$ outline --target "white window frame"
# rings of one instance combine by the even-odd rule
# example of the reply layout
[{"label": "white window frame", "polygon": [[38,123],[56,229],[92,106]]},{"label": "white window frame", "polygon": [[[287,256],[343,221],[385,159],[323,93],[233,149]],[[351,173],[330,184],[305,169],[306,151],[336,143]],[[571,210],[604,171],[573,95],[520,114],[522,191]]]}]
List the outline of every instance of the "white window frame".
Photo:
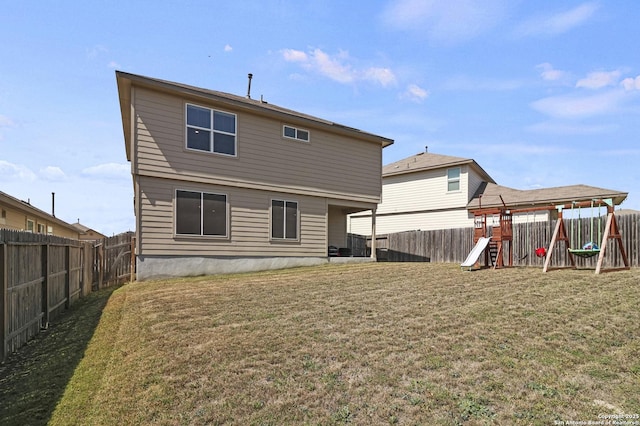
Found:
[{"label": "white window frame", "polygon": [[[311,135],[309,130],[299,128],[294,126],[288,125],[284,124],[286,125],[283,125],[283,136],[284,138],[297,140],[302,142],[309,143]],[[287,129],[293,130],[294,134],[294,136],[290,136],[285,133],[287,133]],[[301,131],[302,132],[306,133],[307,137],[306,139],[305,139],[301,137],[300,136]]]},{"label": "white window frame", "polygon": [[[300,241],[300,203],[296,200],[290,200],[279,198],[272,198],[270,202],[270,219],[269,223],[270,225],[270,239],[273,241],[288,241],[293,242]],[[283,237],[275,237],[273,225],[274,221],[274,202],[284,202],[283,221]],[[295,238],[287,237],[287,203],[295,203],[296,207],[296,220],[295,229],[296,233]]]},{"label": "white window frame", "polygon": [[[238,139],[237,135],[238,131],[238,119],[237,114],[226,111],[215,109],[209,107],[191,103],[185,103],[184,119],[185,117],[185,148],[190,151],[202,152],[231,157],[237,157],[238,149]],[[188,124],[188,110],[189,106],[208,110],[210,114],[210,118],[211,128],[206,128]],[[210,149],[206,150],[188,147],[188,136],[190,128],[197,130],[209,131],[209,139]],[[230,154],[222,152],[215,151],[215,133],[234,137],[234,153]],[[227,132],[215,129],[214,117],[216,112],[229,115],[234,117],[234,132]]]},{"label": "white window frame", "polygon": [[[229,198],[228,194],[220,192],[205,191],[192,189],[176,188],[174,191],[174,234],[176,237],[199,238],[229,239],[229,220],[230,218],[229,213],[230,209],[229,204]],[[190,234],[178,233],[178,192],[182,192],[200,193],[200,234]],[[224,235],[214,234],[204,234],[203,217],[202,205],[203,205],[202,201],[204,194],[207,194],[225,197],[225,231]]]},{"label": "white window frame", "polygon": [[41,234],[46,234],[46,226],[43,224],[38,223],[37,226],[38,231],[37,232]]},{"label": "white window frame", "polygon": [[[461,189],[461,178],[462,172],[461,167],[454,167],[447,169],[447,192],[459,192]],[[450,177],[450,172],[454,170],[458,170],[458,176],[456,177]],[[457,183],[458,187],[457,189],[450,189],[450,185],[454,183]]]},{"label": "white window frame", "polygon": [[29,219],[27,217],[26,222],[26,231],[31,233],[35,232],[35,224],[36,224],[35,220]]}]

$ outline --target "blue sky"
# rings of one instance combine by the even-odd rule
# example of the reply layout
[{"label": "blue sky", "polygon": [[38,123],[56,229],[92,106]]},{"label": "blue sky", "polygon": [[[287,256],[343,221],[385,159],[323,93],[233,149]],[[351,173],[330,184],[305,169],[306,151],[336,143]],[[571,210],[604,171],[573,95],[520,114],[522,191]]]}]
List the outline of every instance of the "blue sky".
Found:
[{"label": "blue sky", "polygon": [[251,97],[394,139],[396,143],[384,151],[384,165],[430,148],[429,152],[475,159],[500,185],[523,189],[583,184],[630,192],[624,208],[640,209],[638,164],[640,159],[640,49],[636,48],[640,33],[640,1],[397,0],[337,1],[259,0],[253,1],[24,1],[4,1],[0,12],[0,190],[50,212],[52,191],[56,193],[56,216],[68,222],[80,222],[108,235],[134,229],[133,194],[129,165],[126,161],[115,74],[119,70],[241,95],[247,92],[247,73],[253,73]]}]

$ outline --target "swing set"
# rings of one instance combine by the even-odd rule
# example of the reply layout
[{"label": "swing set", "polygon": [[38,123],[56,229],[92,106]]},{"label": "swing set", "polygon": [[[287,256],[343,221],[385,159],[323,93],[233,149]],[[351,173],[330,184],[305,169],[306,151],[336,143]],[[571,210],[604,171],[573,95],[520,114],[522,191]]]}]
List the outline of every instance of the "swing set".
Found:
[{"label": "swing set", "polygon": [[[553,269],[562,269],[566,268],[577,269],[575,257],[587,258],[598,256],[595,273],[630,269],[629,263],[615,216],[613,201],[609,199],[594,199],[587,201],[579,201],[568,204],[556,206],[558,213],[558,218],[545,260],[543,273]],[[617,242],[618,250],[624,266],[606,269],[602,267],[609,240]],[[556,246],[560,241],[564,243],[571,266],[550,268],[551,262]],[[589,234],[586,239],[582,234],[582,224],[581,212],[582,208],[591,208],[591,215],[589,225]],[[576,208],[578,213],[578,224],[574,225],[575,220],[571,221],[569,237],[563,216],[563,210],[570,210],[573,218]],[[606,208],[607,218],[604,233],[601,232],[601,221],[603,216],[599,214],[601,208]],[[597,230],[597,241],[601,241],[599,245],[593,240]],[[584,244],[580,245],[584,239],[588,241]],[[598,208],[597,219],[595,213]],[[577,232],[577,238],[574,237]]]},{"label": "swing set", "polygon": [[[550,216],[552,211],[556,210],[558,214],[556,226],[549,247],[536,247],[535,252],[536,256],[544,259],[543,273],[552,270],[569,268],[577,270],[576,257],[585,258],[598,257],[595,273],[630,269],[629,263],[614,212],[614,203],[612,199],[596,199],[577,201],[566,204],[554,206],[543,206],[509,210],[500,196],[503,206],[496,208],[480,208],[474,212],[475,221],[474,238],[474,245],[483,238],[487,239],[487,227],[488,217],[494,217],[493,230],[487,250],[484,250],[485,258],[485,265],[493,264],[494,269],[513,266],[513,252],[512,248],[513,238],[512,215],[518,213],[527,213],[527,247],[529,238],[529,213],[533,212],[535,222],[535,211],[548,211]],[[624,267],[618,267],[603,269],[603,263],[609,240],[617,241],[618,251],[623,263]],[[555,250],[556,243],[564,242],[570,266],[562,267],[551,267],[551,263]],[[582,233],[582,216],[581,209],[590,208],[591,212],[588,232]],[[578,224],[571,220],[568,233],[562,213],[570,209],[573,219],[577,211]],[[602,233],[602,216],[600,212],[602,208],[606,208],[606,224]],[[507,261],[503,261],[503,253],[507,255]],[[525,254],[520,259],[521,261],[529,255]],[[582,244],[585,238],[587,242]]]}]

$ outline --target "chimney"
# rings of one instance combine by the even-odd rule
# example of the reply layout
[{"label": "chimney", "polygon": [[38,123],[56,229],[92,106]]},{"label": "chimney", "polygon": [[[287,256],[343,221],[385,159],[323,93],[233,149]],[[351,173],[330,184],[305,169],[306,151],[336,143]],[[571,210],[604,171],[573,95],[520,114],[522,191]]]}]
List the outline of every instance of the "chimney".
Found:
[{"label": "chimney", "polygon": [[251,99],[250,91],[251,89],[251,81],[253,76],[252,73],[249,73],[248,76],[248,89],[246,98]]},{"label": "chimney", "polygon": [[52,192],[52,216],[55,217],[55,192]]}]

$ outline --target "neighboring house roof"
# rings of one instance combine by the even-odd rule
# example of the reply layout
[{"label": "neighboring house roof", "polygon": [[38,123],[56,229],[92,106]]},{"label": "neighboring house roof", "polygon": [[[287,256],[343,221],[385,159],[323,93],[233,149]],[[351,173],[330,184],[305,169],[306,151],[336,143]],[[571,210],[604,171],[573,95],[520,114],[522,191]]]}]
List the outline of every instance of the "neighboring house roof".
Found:
[{"label": "neighboring house roof", "polygon": [[75,232],[78,232],[78,230],[67,222],[63,221],[48,213],[35,207],[29,203],[18,199],[5,193],[0,190],[0,204],[5,204],[16,209],[20,210],[25,211],[35,216],[39,217],[43,217],[52,222],[58,225],[62,226]]},{"label": "neighboring house roof", "polygon": [[612,199],[614,205],[618,205],[626,199],[629,193],[584,185],[574,185],[558,187],[527,190],[519,190],[491,183],[482,185],[468,204],[466,209],[473,210],[480,208],[502,207],[505,205],[511,209],[553,205],[570,203],[574,201],[584,201],[594,199]]},{"label": "neighboring house roof", "polygon": [[103,234],[78,222],[77,223],[73,223],[72,226],[82,235],[86,235],[92,233],[96,235],[97,237],[101,238],[105,238],[107,237]]},{"label": "neighboring house roof", "polygon": [[412,156],[384,166],[382,170],[383,177],[391,176],[424,171],[468,165],[475,170],[487,182],[496,183],[482,167],[481,167],[472,159],[436,154],[426,152],[422,152]]},{"label": "neighboring house roof", "polygon": [[127,159],[130,160],[131,148],[131,109],[130,88],[132,84],[170,93],[177,93],[191,98],[195,97],[220,103],[231,105],[237,109],[282,120],[294,120],[298,122],[306,122],[335,133],[344,134],[373,142],[379,143],[384,147],[393,144],[393,140],[376,135],[330,121],[274,105],[262,100],[256,100],[250,98],[169,81],[116,71],[117,80],[125,140]]},{"label": "neighboring house roof", "polygon": [[616,211],[616,215],[631,215],[640,214],[640,210],[630,209],[619,209],[617,210]]}]

